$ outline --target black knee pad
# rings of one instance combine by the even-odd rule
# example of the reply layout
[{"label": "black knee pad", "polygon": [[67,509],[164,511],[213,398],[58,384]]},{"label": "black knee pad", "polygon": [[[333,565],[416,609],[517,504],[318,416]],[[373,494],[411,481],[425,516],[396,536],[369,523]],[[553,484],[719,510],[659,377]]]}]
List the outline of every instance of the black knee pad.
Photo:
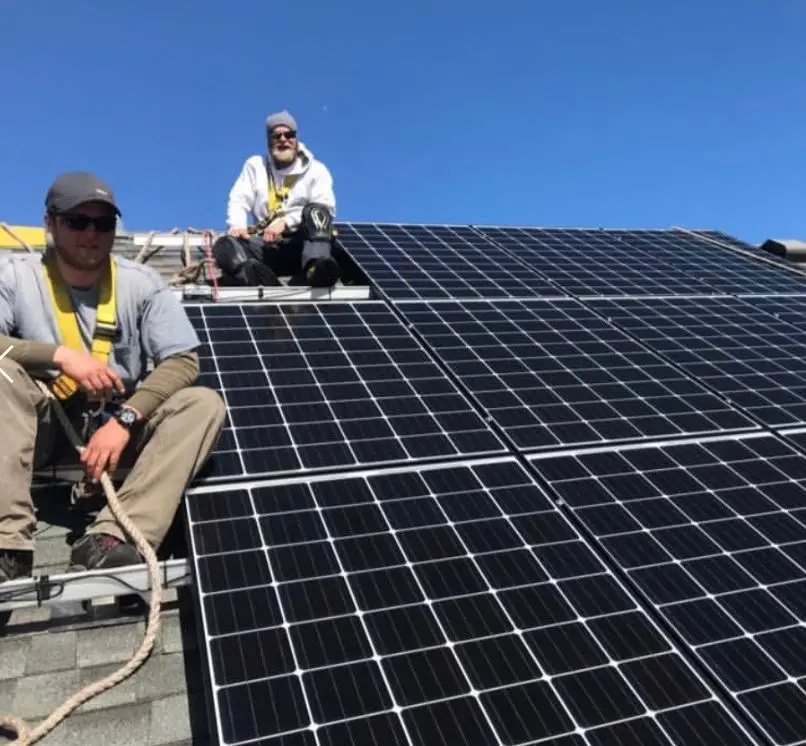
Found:
[{"label": "black knee pad", "polygon": [[330,241],[332,236],[333,224],[333,219],[329,210],[323,205],[316,203],[309,203],[302,209],[301,226],[303,236],[306,240],[315,241]]},{"label": "black knee pad", "polygon": [[222,236],[216,240],[212,247],[212,252],[219,268],[227,275],[232,277],[236,277],[243,266],[246,264],[250,257],[246,249],[238,239],[232,236]]}]

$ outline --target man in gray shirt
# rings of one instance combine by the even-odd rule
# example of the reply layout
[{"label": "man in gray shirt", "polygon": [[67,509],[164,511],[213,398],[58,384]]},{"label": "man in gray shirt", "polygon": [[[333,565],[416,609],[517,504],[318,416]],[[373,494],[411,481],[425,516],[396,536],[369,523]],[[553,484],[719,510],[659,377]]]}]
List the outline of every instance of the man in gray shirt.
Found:
[{"label": "man in gray shirt", "polygon": [[[91,173],[73,172],[58,177],[47,192],[45,221],[50,243],[46,253],[7,258],[0,262],[0,353],[7,351],[0,363],[0,422],[3,431],[0,463],[0,581],[31,575],[35,514],[29,488],[33,469],[43,467],[70,446],[53,410],[53,400],[41,391],[34,379],[45,380],[73,422],[83,422],[87,411],[105,409],[105,421],[92,431],[80,460],[90,482],[97,482],[103,469],[111,475],[118,468],[130,468],[117,494],[123,508],[155,549],[161,545],[178,509],[185,488],[205,463],[217,441],[225,419],[224,402],[215,391],[194,385],[199,375],[198,338],[181,304],[155,270],[111,253],[119,211],[110,188]],[[73,569],[93,569],[132,564],[143,561],[106,506],[73,547],[70,564]],[[147,373],[149,359],[155,367]]]}]

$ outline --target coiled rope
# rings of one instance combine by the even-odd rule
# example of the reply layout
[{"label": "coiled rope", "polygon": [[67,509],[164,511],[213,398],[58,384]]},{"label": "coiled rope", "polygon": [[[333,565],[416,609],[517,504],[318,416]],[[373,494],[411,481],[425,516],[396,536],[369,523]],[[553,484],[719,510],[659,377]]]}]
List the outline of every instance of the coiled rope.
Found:
[{"label": "coiled rope", "polygon": [[[100,478],[111,512],[125,533],[130,537],[147,564],[151,593],[145,636],[140,647],[131,659],[116,671],[80,690],[53,711],[50,716],[32,728],[26,721],[14,715],[0,716],[0,727],[16,734],[17,738],[10,743],[14,746],[30,746],[41,739],[84,703],[120,683],[133,674],[145,661],[152,651],[160,626],[160,615],[162,599],[162,591],[159,564],[154,550],[122,508],[109,475],[104,470]],[[57,399],[42,381],[37,381],[40,388],[52,399],[56,414],[70,441],[80,456],[85,447]]]}]

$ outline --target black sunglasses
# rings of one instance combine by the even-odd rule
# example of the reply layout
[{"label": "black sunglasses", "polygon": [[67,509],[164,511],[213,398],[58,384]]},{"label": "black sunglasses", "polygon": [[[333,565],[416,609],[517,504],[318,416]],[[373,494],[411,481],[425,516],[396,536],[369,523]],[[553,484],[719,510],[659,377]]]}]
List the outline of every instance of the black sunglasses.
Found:
[{"label": "black sunglasses", "polygon": [[72,230],[79,231],[85,231],[92,225],[99,233],[109,233],[114,231],[117,224],[117,220],[115,216],[103,216],[94,218],[86,215],[76,214],[62,214],[58,216],[62,223]]},{"label": "black sunglasses", "polygon": [[291,140],[296,138],[297,133],[294,131],[285,131],[278,133],[273,133],[271,136],[271,140],[276,142],[283,138]]}]

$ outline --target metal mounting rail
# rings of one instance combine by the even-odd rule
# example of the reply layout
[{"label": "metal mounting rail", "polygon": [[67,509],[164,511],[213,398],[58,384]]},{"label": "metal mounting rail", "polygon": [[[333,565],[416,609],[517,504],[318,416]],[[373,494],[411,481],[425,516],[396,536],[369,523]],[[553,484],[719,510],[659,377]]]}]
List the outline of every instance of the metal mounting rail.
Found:
[{"label": "metal mounting rail", "polygon": [[209,285],[188,285],[177,287],[174,292],[179,299],[187,301],[207,301],[243,303],[254,301],[300,301],[331,300],[335,301],[366,300],[371,298],[371,288],[367,286],[337,286],[330,288],[313,288],[309,286],[253,287],[219,287],[217,291]]},{"label": "metal mounting rail", "polygon": [[132,236],[132,242],[134,246],[141,247],[147,244],[153,247],[159,247],[170,248],[168,247],[182,248],[186,245],[193,247],[204,247],[204,235],[196,233],[180,233],[164,232],[162,233],[134,233]]},{"label": "metal mounting rail", "polygon": [[[68,572],[51,575],[43,574],[29,578],[4,582],[0,587],[0,612],[16,609],[96,600],[101,598],[125,596],[135,594],[143,596],[150,594],[148,571],[145,563],[131,566],[79,572]],[[189,564],[186,559],[160,561],[162,587],[166,589],[189,585],[192,581]]]}]

